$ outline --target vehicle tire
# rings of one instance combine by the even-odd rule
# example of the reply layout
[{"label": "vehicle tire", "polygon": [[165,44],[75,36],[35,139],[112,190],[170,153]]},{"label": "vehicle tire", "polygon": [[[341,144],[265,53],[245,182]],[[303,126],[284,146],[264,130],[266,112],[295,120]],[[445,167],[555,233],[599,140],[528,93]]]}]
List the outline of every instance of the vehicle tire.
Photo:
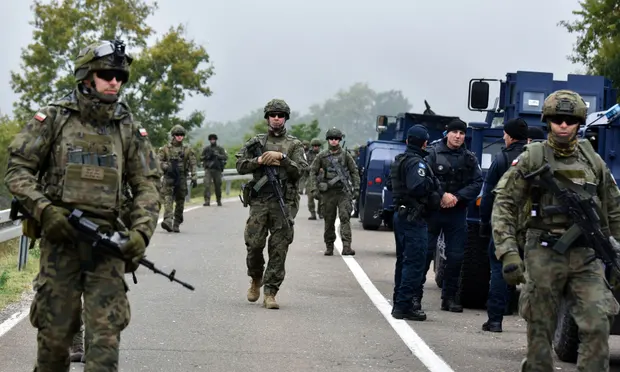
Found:
[{"label": "vehicle tire", "polygon": [[445,259],[444,261],[445,253],[445,245],[444,236],[442,232],[438,238],[436,246],[436,250],[434,258],[434,262],[435,282],[438,287],[442,288],[443,283],[444,267]]},{"label": "vehicle tire", "polygon": [[552,344],[555,352],[559,360],[569,363],[576,363],[578,356],[579,339],[578,334],[578,328],[570,313],[571,302],[563,299],[557,311],[557,322]]},{"label": "vehicle tire", "polygon": [[459,281],[459,292],[461,305],[465,308],[476,309],[484,309],[488,298],[490,275],[490,265],[488,255],[488,250],[489,238],[481,238],[479,235],[479,223],[468,223],[467,232],[467,238],[464,251],[464,256]]}]

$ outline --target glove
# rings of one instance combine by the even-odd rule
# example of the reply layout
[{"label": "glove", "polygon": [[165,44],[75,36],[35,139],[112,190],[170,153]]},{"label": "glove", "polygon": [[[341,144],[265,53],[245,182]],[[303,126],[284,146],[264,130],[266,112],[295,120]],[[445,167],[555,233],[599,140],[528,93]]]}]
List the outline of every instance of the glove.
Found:
[{"label": "glove", "polygon": [[507,284],[516,286],[520,283],[526,283],[524,275],[524,265],[522,260],[517,252],[509,252],[504,254],[501,258],[503,266],[502,270],[503,276]]},{"label": "glove", "polygon": [[198,187],[197,186],[198,184],[196,179],[192,179],[191,182],[191,184],[192,188]]},{"label": "glove", "polygon": [[51,242],[55,243],[59,243],[74,240],[77,238],[77,234],[69,222],[68,217],[71,213],[66,209],[52,205],[48,205],[43,211],[41,217],[41,227],[44,237]]},{"label": "glove", "polygon": [[141,233],[135,230],[130,230],[127,235],[129,239],[120,249],[125,259],[132,262],[132,263],[137,264],[138,262],[144,255],[146,247],[146,243]]},{"label": "glove", "polygon": [[479,236],[483,238],[489,238],[491,235],[491,228],[490,224],[486,223],[481,223],[479,229]]},{"label": "glove", "polygon": [[[268,165],[279,165],[279,160],[283,159],[282,158],[282,154],[281,152],[273,151],[268,151],[262,154],[262,160],[263,164]],[[277,162],[277,164],[273,163]]]},{"label": "glove", "polygon": [[319,189],[314,189],[311,191],[311,195],[314,199],[318,200],[320,198],[320,194],[318,190]]}]

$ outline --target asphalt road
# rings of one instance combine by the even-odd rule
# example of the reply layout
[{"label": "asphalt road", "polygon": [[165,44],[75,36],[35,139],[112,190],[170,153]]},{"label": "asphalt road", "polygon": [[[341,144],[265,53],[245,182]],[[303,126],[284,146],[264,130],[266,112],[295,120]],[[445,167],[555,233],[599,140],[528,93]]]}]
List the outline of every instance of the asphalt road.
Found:
[{"label": "asphalt road", "polygon": [[[393,281],[394,251],[393,233],[388,231],[364,231],[356,218],[352,222],[355,257],[323,256],[323,220],[309,221],[304,195],[301,210],[296,219],[295,241],[289,249],[286,278],[278,296],[280,310],[268,310],[262,307],[262,299],[250,304],[245,298],[250,279],[246,275],[243,230],[248,211],[233,199],[220,207],[197,207],[187,211],[181,234],[168,233],[158,227],[147,256],[166,271],[176,268],[178,278],[195,285],[196,291],[192,292],[144,269],[139,269],[137,286],[129,278],[132,322],[122,335],[120,371],[181,371],[245,372],[250,370],[275,372],[304,371],[362,372],[367,371],[517,371],[526,346],[524,321],[515,316],[505,318],[503,334],[492,334],[479,330],[487,315],[484,311],[466,309],[460,315],[439,310],[440,294],[431,272],[428,277],[423,305],[429,319],[424,322],[393,320],[389,315]],[[0,330],[0,372],[31,372],[36,352],[36,333],[26,318],[10,329]],[[611,337],[612,371],[620,371],[620,337]],[[556,361],[556,371],[577,371],[574,365]],[[83,371],[83,365],[73,363],[71,371]]]}]

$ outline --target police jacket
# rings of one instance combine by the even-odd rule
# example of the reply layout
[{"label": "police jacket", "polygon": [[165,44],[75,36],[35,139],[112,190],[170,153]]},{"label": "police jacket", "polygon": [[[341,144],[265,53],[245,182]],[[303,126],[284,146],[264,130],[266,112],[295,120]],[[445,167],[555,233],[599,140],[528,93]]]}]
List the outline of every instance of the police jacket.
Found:
[{"label": "police jacket", "polygon": [[502,151],[495,154],[494,158],[486,174],[479,212],[482,225],[490,223],[491,215],[495,195],[492,192],[502,176],[509,168],[513,160],[517,158],[522,152],[524,147],[528,142],[524,140],[513,143],[502,149]]},{"label": "police jacket", "polygon": [[457,197],[458,202],[455,208],[466,208],[470,202],[477,198],[482,187],[483,181],[481,170],[475,155],[463,145],[457,149],[453,150],[447,146],[447,138],[444,138],[428,150],[427,162],[431,165],[433,172],[440,182],[441,188],[444,192],[449,192]]},{"label": "police jacket", "polygon": [[[440,199],[443,194],[440,188],[439,183],[429,165],[423,158],[429,154],[418,146],[412,145],[408,145],[405,152],[396,156],[390,170],[390,183],[393,194],[394,205],[398,206],[403,205],[410,208],[417,208],[423,206],[427,211],[430,210],[438,209]],[[430,196],[434,193],[435,197]]]}]

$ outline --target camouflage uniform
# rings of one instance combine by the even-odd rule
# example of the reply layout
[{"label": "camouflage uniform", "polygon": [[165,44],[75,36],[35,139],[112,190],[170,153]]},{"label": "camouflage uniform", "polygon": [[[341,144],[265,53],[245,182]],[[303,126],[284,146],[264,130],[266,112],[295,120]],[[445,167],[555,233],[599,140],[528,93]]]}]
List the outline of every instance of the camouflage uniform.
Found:
[{"label": "camouflage uniform", "polygon": [[[336,213],[339,217],[341,237],[343,244],[342,255],[354,255],[355,251],[351,247],[352,240],[350,222],[351,213],[353,208],[352,202],[359,194],[360,180],[358,171],[353,157],[339,145],[331,147],[326,150],[321,151],[313,162],[310,169],[311,189],[314,194],[319,194],[324,203],[324,241],[326,245],[325,255],[333,255],[334,243],[336,238],[335,227]],[[338,137],[341,141],[343,137],[342,132],[335,128],[327,130],[326,139]],[[340,167],[347,179],[343,180],[338,176],[336,167]],[[346,183],[353,188],[353,194],[347,192],[344,185]]]},{"label": "camouflage uniform", "polygon": [[[300,196],[301,195],[303,195],[306,188],[307,180],[307,176],[308,176],[307,172],[304,172],[298,183],[298,188]],[[308,159],[307,157],[310,150],[310,141],[304,140],[302,141],[304,154],[307,163],[309,164],[311,163]]]},{"label": "camouflage uniform", "polygon": [[[553,213],[544,207],[562,205],[547,188],[539,186],[536,181],[526,181],[523,177],[548,163],[561,188],[571,184],[583,186],[582,191],[592,197],[601,210],[602,226],[616,239],[620,238],[620,193],[608,168],[587,140],[578,140],[576,129],[586,121],[587,106],[578,94],[572,91],[560,90],[549,95],[543,105],[542,121],[548,123],[549,135],[547,140],[527,145],[524,152],[512,162],[512,166],[503,176],[495,189],[496,196],[492,214],[492,228],[497,258],[502,261],[504,279],[513,286],[528,279],[521,292],[519,313],[527,322],[527,357],[522,364],[521,371],[552,371],[551,340],[555,331],[558,306],[567,294],[574,300],[571,313],[579,329],[580,346],[577,366],[579,371],[609,371],[609,352],[608,339],[610,328],[609,317],[618,313],[619,306],[608,286],[601,261],[593,260],[594,252],[582,237],[577,239],[564,254],[555,251],[553,247],[573,223],[561,210]],[[552,132],[552,126],[559,122],[566,122],[575,131],[572,137],[558,135]],[[520,228],[526,227],[524,250],[525,264],[518,254]],[[585,187],[586,182],[597,186],[592,190]],[[561,175],[571,181],[562,181]]]},{"label": "camouflage uniform", "polygon": [[[244,199],[250,206],[249,218],[246,223],[244,237],[247,250],[247,273],[252,279],[247,297],[248,301],[255,302],[260,296],[260,287],[264,284],[264,307],[271,309],[279,308],[275,297],[285,277],[285,262],[289,246],[294,239],[294,229],[292,225],[298,212],[300,198],[297,188],[298,181],[308,165],[305,160],[302,143],[294,137],[287,134],[283,123],[280,127],[272,125],[270,120],[268,133],[258,135],[248,140],[236,155],[236,168],[239,174],[253,174],[253,179],[244,188]],[[281,212],[277,198],[274,194],[274,189],[266,179],[265,167],[270,165],[274,168],[281,185],[291,226],[287,227],[285,218]],[[268,102],[264,109],[264,118],[277,115],[286,120],[290,117],[290,109],[284,100],[275,99]],[[269,258],[266,270],[263,252],[269,232],[268,253]],[[251,151],[256,146],[262,146],[262,156],[258,157]],[[259,160],[264,163],[259,165]]]},{"label": "camouflage uniform", "polygon": [[[320,198],[320,194],[318,200],[313,194],[311,188],[312,183],[309,174],[309,167],[306,173],[306,184],[308,205],[308,209],[310,214],[309,220],[316,220],[317,209],[315,204],[315,200],[319,201],[318,202],[318,212],[319,218],[323,219],[323,204]],[[310,142],[311,147],[306,154],[307,163],[311,166],[319,151],[320,151],[321,142],[317,137]],[[315,150],[315,146],[319,147]]]},{"label": "camouflage uniform", "polygon": [[221,198],[222,172],[225,168],[228,158],[226,150],[215,142],[218,138],[216,134],[210,134],[208,137],[209,141],[213,140],[215,141],[205,146],[202,152],[201,159],[205,173],[204,180],[204,206],[209,206],[211,197],[211,183],[213,183],[216,197],[217,205],[222,207]]},{"label": "camouflage uniform", "polygon": [[[118,100],[118,95],[102,94],[94,89],[94,72],[101,78],[127,82],[131,57],[125,54],[122,42],[116,40],[94,43],[81,50],[75,62],[76,89],[60,100],[40,109],[10,144],[5,184],[31,217],[25,222],[37,227],[29,238],[40,238],[40,270],[33,282],[35,294],[30,311],[30,322],[38,331],[37,339],[38,349],[35,372],[69,371],[69,354],[72,338],[79,329],[83,295],[84,321],[90,342],[86,352],[86,370],[118,371],[120,333],[129,324],[131,311],[126,293],[128,287],[122,275],[144,254],[144,249],[154,232],[160,208],[158,182],[161,171],[145,129],[133,120],[126,105]],[[122,230],[119,223],[121,184],[126,181],[134,193],[128,243],[121,247],[125,260],[93,253],[89,244],[77,239],[75,232],[66,217],[73,208],[82,210],[86,216],[106,230]]]},{"label": "camouflage uniform", "polygon": [[[183,214],[186,196],[188,192],[187,185],[187,177],[191,172],[191,180],[192,188],[197,187],[196,162],[196,158],[194,152],[190,147],[175,139],[174,135],[185,135],[185,129],[179,125],[175,125],[171,131],[172,139],[169,143],[160,148],[158,155],[164,175],[162,185],[162,195],[164,206],[164,219],[160,225],[167,231],[180,232],[179,226],[183,223]],[[174,215],[173,212],[173,203],[174,205]]]}]

